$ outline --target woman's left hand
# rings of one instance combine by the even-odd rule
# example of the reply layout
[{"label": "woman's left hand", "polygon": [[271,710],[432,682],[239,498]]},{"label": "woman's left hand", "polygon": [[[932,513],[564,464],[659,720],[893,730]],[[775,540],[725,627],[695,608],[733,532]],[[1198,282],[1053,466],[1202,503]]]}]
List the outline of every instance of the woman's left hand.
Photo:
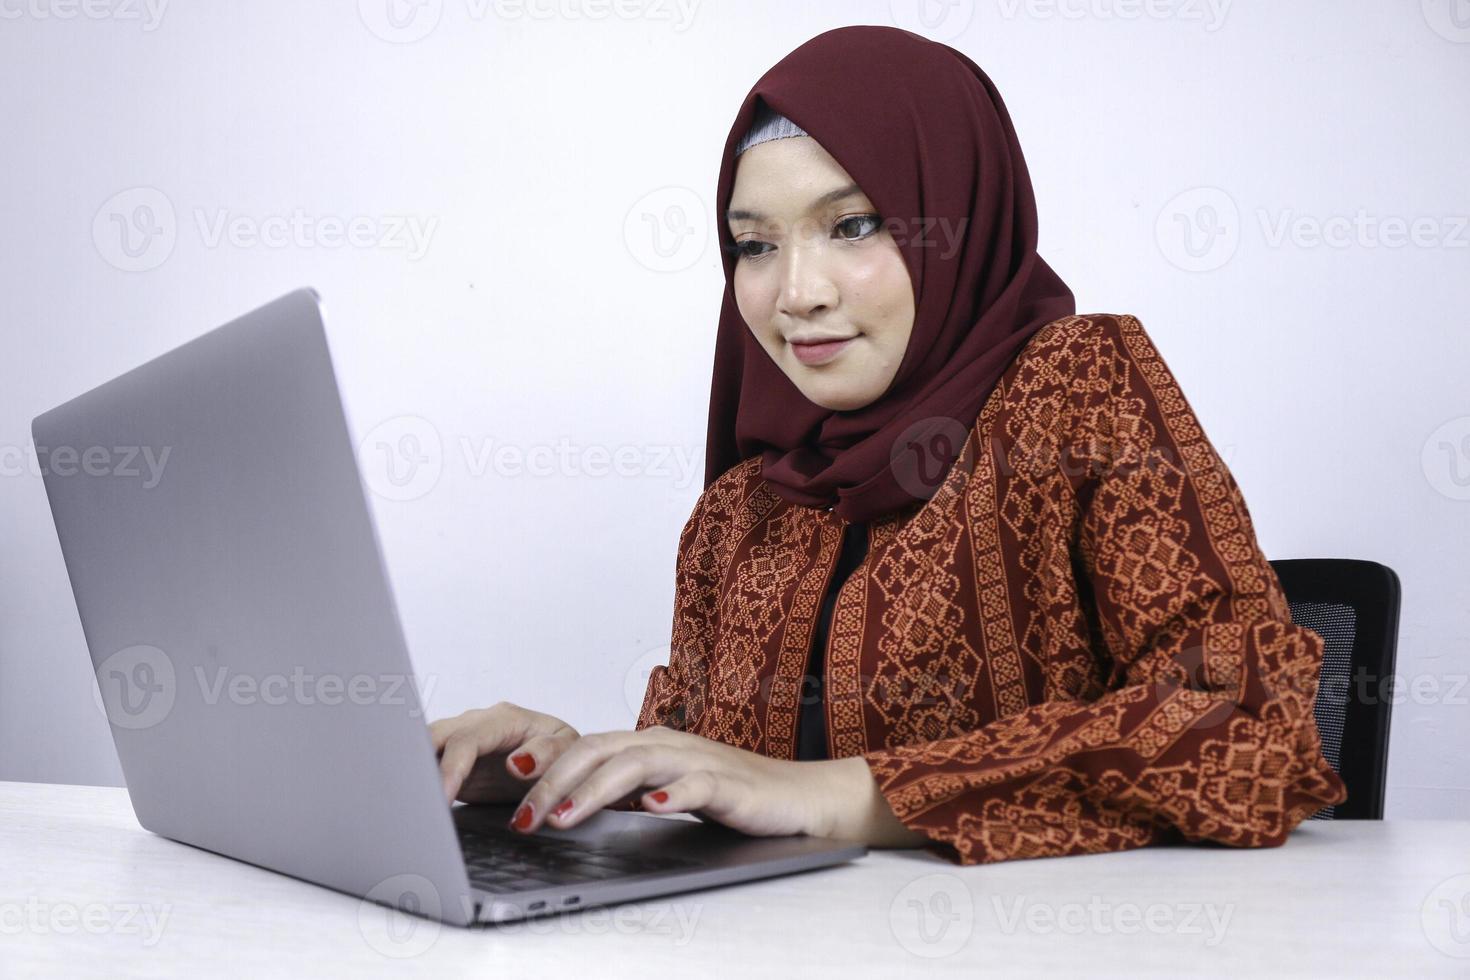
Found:
[{"label": "woman's left hand", "polygon": [[685,732],[653,726],[633,732],[602,732],[582,736],[549,766],[511,818],[514,829],[530,832],[545,824],[558,829],[573,827],[599,809],[641,798],[643,808],[651,813],[692,813],[754,836],[800,835],[831,836],[834,831],[832,816],[841,806],[841,796],[851,795],[853,775],[873,782],[862,760],[839,760],[834,763],[800,763],[772,758]]}]

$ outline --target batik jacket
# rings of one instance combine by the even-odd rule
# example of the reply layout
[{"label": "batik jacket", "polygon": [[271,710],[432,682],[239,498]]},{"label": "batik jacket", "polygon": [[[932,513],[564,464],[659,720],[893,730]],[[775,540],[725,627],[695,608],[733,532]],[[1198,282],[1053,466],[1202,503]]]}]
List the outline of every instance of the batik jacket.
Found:
[{"label": "batik jacket", "polygon": [[[1032,336],[990,395],[936,493],[869,525],[869,553],[838,593],[824,661],[828,742],[833,758],[861,755],[899,820],[930,838],[930,849],[962,864],[1126,849],[1171,839],[1273,847],[1314,810],[1345,800],[1345,787],[1323,758],[1312,711],[1323,640],[1292,623],[1280,584],[1258,544],[1243,496],[1141,323],[1130,315],[1064,316]],[[762,480],[759,455],[727,470],[702,493],[680,536],[670,661],[652,671],[637,726],[666,725],[777,758],[794,759],[802,680],[820,601],[839,553],[843,522],[830,511],[788,503]]]}]

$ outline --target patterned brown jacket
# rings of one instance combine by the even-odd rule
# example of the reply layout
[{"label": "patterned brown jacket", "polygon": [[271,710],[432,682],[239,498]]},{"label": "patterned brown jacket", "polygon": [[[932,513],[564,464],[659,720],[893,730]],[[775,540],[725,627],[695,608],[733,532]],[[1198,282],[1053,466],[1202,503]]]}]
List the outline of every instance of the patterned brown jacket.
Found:
[{"label": "patterned brown jacket", "polygon": [[[1032,337],[985,403],[957,459],[932,497],[869,525],[869,552],[838,593],[824,663],[825,716],[832,758],[862,755],[899,820],[930,838],[929,848],[962,864],[1127,849],[1167,840],[1212,841],[1250,847],[1279,845],[1301,820],[1347,794],[1322,754],[1312,710],[1323,643],[1317,633],[1292,624],[1279,581],[1262,553],[1242,494],[1141,323],[1129,314],[1061,317]],[[680,536],[670,660],[651,674],[637,726],[666,725],[777,758],[794,759],[802,680],[822,594],[838,556],[843,522],[829,511],[785,502],[761,479],[759,455],[727,470],[702,493]]]}]

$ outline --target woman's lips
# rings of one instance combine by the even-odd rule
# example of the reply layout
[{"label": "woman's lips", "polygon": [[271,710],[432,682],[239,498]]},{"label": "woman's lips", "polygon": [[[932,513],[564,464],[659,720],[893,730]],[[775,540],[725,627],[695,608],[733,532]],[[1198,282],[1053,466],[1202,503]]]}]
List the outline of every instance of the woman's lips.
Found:
[{"label": "woman's lips", "polygon": [[791,344],[792,349],[798,359],[805,365],[812,366],[825,363],[833,359],[857,337],[843,340],[809,344],[795,343]]}]

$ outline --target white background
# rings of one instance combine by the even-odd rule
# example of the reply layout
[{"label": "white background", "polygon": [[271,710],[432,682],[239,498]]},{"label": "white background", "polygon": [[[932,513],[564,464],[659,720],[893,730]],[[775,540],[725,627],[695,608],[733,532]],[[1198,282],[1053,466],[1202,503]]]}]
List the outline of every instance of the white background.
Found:
[{"label": "white background", "polygon": [[[1450,816],[1470,812],[1470,589],[1469,195],[1470,7],[1463,1],[1081,0],[931,4],[927,23],[912,2],[756,2],[392,0],[319,4],[0,0],[0,331],[0,779],[121,783],[41,481],[27,460],[32,416],[300,284],[322,292],[348,413],[367,458],[414,435],[424,461],[405,491],[391,482],[384,455],[366,473],[406,632],[433,717],[508,698],[563,716],[585,731],[632,725],[647,668],[668,651],[676,538],[701,489],[709,373],[722,280],[711,222],[719,155],[735,110],[754,79],[804,39],[842,24],[896,24],[961,47],[996,80],[1022,139],[1039,201],[1042,252],[1076,291],[1079,312],[1130,312],[1143,320],[1244,491],[1268,557],[1370,557],[1398,570],[1404,590],[1388,799],[1389,816]],[[550,468],[533,474],[494,454],[502,445]],[[600,462],[592,446],[623,462],[624,474],[586,472]],[[341,245],[331,227],[356,221],[361,240]]]}]

